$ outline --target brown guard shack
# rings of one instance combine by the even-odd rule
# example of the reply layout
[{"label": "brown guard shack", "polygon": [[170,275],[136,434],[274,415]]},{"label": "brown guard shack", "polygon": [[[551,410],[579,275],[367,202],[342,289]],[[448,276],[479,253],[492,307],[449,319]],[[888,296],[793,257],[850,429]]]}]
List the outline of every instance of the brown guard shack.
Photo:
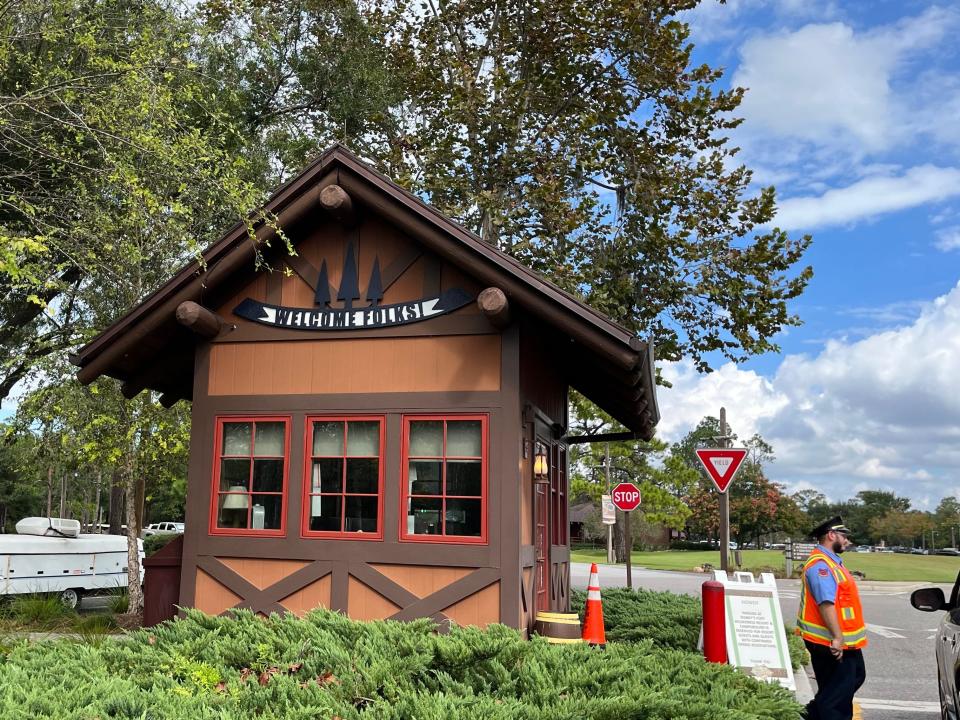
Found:
[{"label": "brown guard shack", "polygon": [[[273,195],[267,205],[297,249],[290,257],[277,239],[262,249],[273,270],[255,268],[253,245],[241,223],[204,253],[205,270],[192,263],[73,357],[85,384],[104,374],[119,379],[128,399],[147,388],[161,393],[162,404],[192,400],[192,426],[180,602],[215,615],[239,606],[262,612],[304,612],[321,605],[361,619],[429,617],[477,626],[497,622],[529,630],[537,611],[569,609],[569,558],[566,431],[568,386],[578,389],[642,438],[649,438],[658,419],[651,350],[646,344],[402,189],[340,146],[334,146]],[[257,236],[266,241],[273,231],[263,226]]]}]

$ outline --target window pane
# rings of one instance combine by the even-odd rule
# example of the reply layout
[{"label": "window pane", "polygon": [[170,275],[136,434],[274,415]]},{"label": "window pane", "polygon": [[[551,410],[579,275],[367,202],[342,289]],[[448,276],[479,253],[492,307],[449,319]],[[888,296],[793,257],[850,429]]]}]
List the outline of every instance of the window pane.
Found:
[{"label": "window pane", "polygon": [[259,458],[254,460],[253,467],[253,492],[282,492],[283,486],[283,469],[284,461],[281,459],[263,459]]},{"label": "window pane", "polygon": [[409,495],[441,495],[441,471],[442,463],[437,461],[410,460],[409,465]]},{"label": "window pane", "polygon": [[310,530],[319,531],[330,531],[339,532],[341,528],[341,508],[342,496],[311,496],[310,501],[311,514],[310,521]]},{"label": "window pane", "polygon": [[285,453],[285,422],[257,422],[255,428],[254,455],[259,456],[276,456],[283,457]]},{"label": "window pane", "polygon": [[481,500],[448,499],[446,505],[446,535],[471,536],[477,537],[481,535]]},{"label": "window pane", "polygon": [[220,494],[218,498],[218,513],[217,526],[221,528],[247,528],[249,500],[250,496],[245,494]]},{"label": "window pane", "polygon": [[343,491],[343,460],[339,458],[326,458],[313,461],[310,492],[332,492],[339,493]]},{"label": "window pane", "polygon": [[442,441],[443,425],[442,421],[410,421],[410,439],[409,456],[432,456],[437,457],[442,456]]},{"label": "window pane", "polygon": [[250,455],[250,445],[252,426],[250,422],[244,422],[240,423],[224,423],[222,427],[223,429],[223,445],[221,455]]},{"label": "window pane", "polygon": [[379,456],[380,423],[376,421],[347,422],[347,456]]},{"label": "window pane", "polygon": [[377,519],[378,497],[346,496],[346,510],[344,532],[362,532],[377,533]]},{"label": "window pane", "polygon": [[252,529],[280,529],[282,517],[282,495],[252,495],[253,503],[251,517]]},{"label": "window pane", "polygon": [[235,490],[240,491],[249,491],[250,469],[250,460],[246,458],[225,458],[221,460],[220,487],[221,491]]},{"label": "window pane", "polygon": [[480,420],[452,420],[447,422],[447,439],[446,456],[481,457],[481,440],[482,436]]},{"label": "window pane", "polygon": [[351,458],[347,460],[346,493],[367,493],[376,494],[378,490],[378,477],[379,459]]},{"label": "window pane", "polygon": [[470,461],[458,460],[454,461],[447,461],[447,480],[446,495],[455,495],[480,496],[482,485],[482,465],[480,460]]},{"label": "window pane", "polygon": [[342,456],[344,451],[344,424],[340,421],[318,421],[313,423],[313,456]]},{"label": "window pane", "polygon": [[408,503],[407,532],[411,534],[424,534],[429,535],[442,534],[441,517],[442,500],[431,498],[409,498]]}]

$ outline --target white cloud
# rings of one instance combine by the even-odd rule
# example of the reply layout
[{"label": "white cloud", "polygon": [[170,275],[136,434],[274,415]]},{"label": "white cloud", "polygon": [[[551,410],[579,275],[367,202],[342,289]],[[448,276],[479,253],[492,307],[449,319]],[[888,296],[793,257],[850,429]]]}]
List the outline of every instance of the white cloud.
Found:
[{"label": "white cloud", "polygon": [[[888,150],[899,142],[911,142],[917,129],[946,132],[941,122],[925,129],[926,119],[950,98],[915,86],[916,77],[900,83],[899,71],[917,56],[935,56],[937,45],[952,38],[952,29],[960,25],[960,13],[954,8],[930,7],[921,15],[861,33],[846,23],[809,24],[793,32],[780,31],[751,38],[740,48],[741,62],[733,77],[733,84],[749,88],[740,110],[747,121],[743,128],[747,140],[776,140],[782,152],[783,140],[789,139],[832,150],[854,158]],[[908,100],[923,94],[929,106],[921,111]],[[931,73],[941,91],[947,78]]]},{"label": "white cloud", "polygon": [[846,187],[831,189],[817,196],[796,197],[782,200],[776,217],[771,224],[782,228],[807,230],[822,227],[848,224],[882,215],[960,196],[960,168],[921,165],[909,169],[900,175],[872,176],[861,179]]},{"label": "white cloud", "polygon": [[888,77],[895,61],[895,55],[883,52],[875,43],[857,40],[850,27],[840,22],[824,25],[809,25],[793,33],[784,33],[752,39],[741,48],[741,63],[733,78],[733,84],[749,89],[740,109],[751,127],[779,137],[790,137],[821,143],[854,140],[872,150],[884,146],[889,135],[890,91]]},{"label": "white cloud", "polygon": [[936,239],[934,244],[936,248],[942,251],[947,252],[960,249],[960,226],[956,226],[941,230],[936,233]]},{"label": "white cloud", "polygon": [[831,0],[727,0],[723,3],[713,1],[701,2],[693,9],[680,13],[679,17],[690,25],[692,39],[697,45],[730,39],[743,33],[744,15],[767,10],[774,18],[791,20],[800,19],[830,19],[837,14],[836,3]]},{"label": "white cloud", "polygon": [[792,355],[785,357],[773,378],[768,380],[751,371],[727,365],[711,375],[698,376],[687,362],[664,367],[664,374],[675,386],[658,393],[663,417],[658,432],[667,440],[677,440],[707,414],[716,416],[721,405],[726,407],[731,425],[742,438],[758,432],[772,443],[778,458],[769,471],[773,479],[786,483],[791,490],[814,488],[834,499],[846,499],[862,489],[888,489],[913,499],[919,508],[952,493],[960,457],[960,394],[956,391],[960,368],[960,284],[949,293],[927,304],[912,323],[853,342],[831,340],[818,356]]}]

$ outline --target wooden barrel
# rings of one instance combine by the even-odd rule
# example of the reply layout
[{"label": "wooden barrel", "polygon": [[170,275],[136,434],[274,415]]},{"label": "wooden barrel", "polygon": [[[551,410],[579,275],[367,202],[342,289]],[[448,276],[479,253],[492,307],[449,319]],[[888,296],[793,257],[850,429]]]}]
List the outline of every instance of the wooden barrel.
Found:
[{"label": "wooden barrel", "polygon": [[534,631],[545,638],[549,643],[558,644],[579,643],[583,642],[581,635],[581,624],[577,613],[538,612],[535,619]]}]

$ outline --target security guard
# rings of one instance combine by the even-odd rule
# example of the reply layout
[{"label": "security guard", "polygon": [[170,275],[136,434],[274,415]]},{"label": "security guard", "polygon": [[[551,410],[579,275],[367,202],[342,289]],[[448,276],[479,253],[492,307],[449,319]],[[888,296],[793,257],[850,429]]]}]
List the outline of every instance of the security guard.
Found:
[{"label": "security guard", "polygon": [[807,706],[806,715],[812,720],[850,720],[853,715],[853,696],[866,679],[862,648],[867,645],[866,629],[857,587],[853,578],[839,557],[850,544],[849,531],[843,524],[842,518],[838,516],[820,524],[810,532],[819,544],[810,555],[803,568],[801,594],[796,633],[801,635],[810,654],[818,688],[815,697]]}]

